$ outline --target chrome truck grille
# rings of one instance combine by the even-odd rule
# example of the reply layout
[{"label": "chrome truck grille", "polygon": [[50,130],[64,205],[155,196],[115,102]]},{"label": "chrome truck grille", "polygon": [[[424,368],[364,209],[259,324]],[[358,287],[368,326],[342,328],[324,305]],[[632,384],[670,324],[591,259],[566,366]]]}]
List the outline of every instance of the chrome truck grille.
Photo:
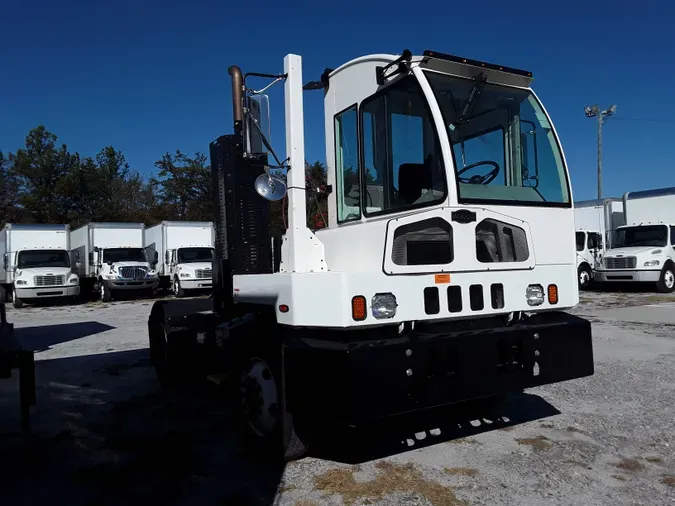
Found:
[{"label": "chrome truck grille", "polygon": [[122,278],[131,279],[143,279],[146,277],[147,271],[144,267],[119,267],[119,273]]},{"label": "chrome truck grille", "polygon": [[196,272],[196,278],[201,279],[208,279],[212,278],[212,269],[197,269]]},{"label": "chrome truck grille", "polygon": [[34,276],[34,282],[35,286],[39,287],[56,286],[61,286],[65,284],[65,275],[40,275],[38,276]]},{"label": "chrome truck grille", "polygon": [[628,256],[630,257],[613,257],[605,258],[604,262],[607,269],[629,269],[636,268],[636,257]]}]

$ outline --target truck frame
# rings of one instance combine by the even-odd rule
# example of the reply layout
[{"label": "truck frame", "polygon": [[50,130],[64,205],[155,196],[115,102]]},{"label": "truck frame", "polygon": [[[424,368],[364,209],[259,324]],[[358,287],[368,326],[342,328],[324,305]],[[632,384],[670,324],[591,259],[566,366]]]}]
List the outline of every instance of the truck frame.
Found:
[{"label": "truck frame", "polygon": [[[574,207],[565,159],[552,123],[530,86],[532,73],[427,50],[419,57],[406,50],[399,55],[368,55],[352,60],[303,86],[301,56],[286,55],[283,74],[245,73],[231,65],[234,133],[217,138],[210,146],[214,193],[215,250],[213,299],[155,302],[148,320],[150,352],[160,383],[172,387],[206,377],[230,393],[245,439],[262,454],[292,460],[305,455],[313,440],[330,426],[376,424],[390,417],[478,399],[496,403],[510,392],[594,374],[590,322],[564,312],[578,303],[574,238]],[[302,90],[323,90],[328,178],[328,228],[312,232],[307,226]],[[286,159],[280,160],[266,138],[261,93],[245,83],[252,77],[284,82]],[[270,204],[264,199],[287,201],[288,228],[282,237],[270,237]],[[273,173],[286,170],[287,182]]]}]

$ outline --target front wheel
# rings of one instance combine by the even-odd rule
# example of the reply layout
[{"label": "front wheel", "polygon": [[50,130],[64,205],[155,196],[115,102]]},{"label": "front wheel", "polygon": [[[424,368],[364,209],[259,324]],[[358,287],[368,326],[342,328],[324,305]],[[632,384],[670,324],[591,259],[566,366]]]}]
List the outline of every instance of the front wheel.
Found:
[{"label": "front wheel", "polygon": [[587,289],[591,285],[592,276],[590,267],[586,265],[581,265],[578,269],[578,280],[579,288],[583,290]]},{"label": "front wheel", "polygon": [[13,292],[13,307],[17,309],[19,309],[23,307],[23,302],[17,295],[16,289],[14,289]]},{"label": "front wheel", "polygon": [[100,292],[101,300],[104,302],[108,302],[112,301],[112,293],[110,289],[106,287],[104,282],[101,279],[100,284]]},{"label": "front wheel", "polygon": [[174,280],[173,286],[173,290],[175,297],[180,298],[184,297],[185,293],[180,284],[179,278],[175,277]]},{"label": "front wheel", "polygon": [[675,289],[675,269],[672,264],[667,264],[664,268],[661,273],[659,281],[657,283],[657,288],[658,292],[663,293],[672,293]]},{"label": "front wheel", "polygon": [[0,303],[4,303],[8,300],[7,299],[6,291],[4,287],[0,286]]}]

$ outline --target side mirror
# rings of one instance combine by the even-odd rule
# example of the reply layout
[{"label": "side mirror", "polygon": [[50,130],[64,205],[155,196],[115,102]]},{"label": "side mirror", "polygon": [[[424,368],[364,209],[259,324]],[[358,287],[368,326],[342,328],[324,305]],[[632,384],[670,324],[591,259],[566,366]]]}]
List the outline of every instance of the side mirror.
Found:
[{"label": "side mirror", "polygon": [[246,111],[244,124],[245,130],[245,150],[248,155],[267,155],[269,152],[266,145],[269,141],[271,133],[270,128],[270,114],[269,97],[264,94],[256,94],[245,98],[247,110]]},{"label": "side mirror", "polygon": [[3,269],[6,271],[8,268],[8,253],[5,253],[3,256]]}]

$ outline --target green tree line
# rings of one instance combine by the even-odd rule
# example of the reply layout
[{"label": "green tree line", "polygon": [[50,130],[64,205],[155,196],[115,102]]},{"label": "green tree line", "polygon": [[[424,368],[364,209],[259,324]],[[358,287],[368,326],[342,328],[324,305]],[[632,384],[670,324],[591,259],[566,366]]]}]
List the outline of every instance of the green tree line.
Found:
[{"label": "green tree line", "polygon": [[[106,145],[92,158],[68,151],[67,145],[58,143],[58,136],[39,125],[27,134],[24,146],[13,153],[0,152],[0,225],[4,223],[67,223],[74,227],[92,221],[111,221],[155,223],[165,220],[211,221],[213,217],[211,172],[207,156],[200,152],[189,155],[178,150],[163,155],[156,161],[154,174],[146,177],[130,167],[122,151]],[[316,162],[306,167],[308,190],[307,194],[308,224],[314,229],[323,227],[327,218],[326,194],[318,191],[326,187],[326,171],[323,164]],[[286,199],[271,204],[272,216],[271,225],[273,234],[282,234],[286,227]]]}]

